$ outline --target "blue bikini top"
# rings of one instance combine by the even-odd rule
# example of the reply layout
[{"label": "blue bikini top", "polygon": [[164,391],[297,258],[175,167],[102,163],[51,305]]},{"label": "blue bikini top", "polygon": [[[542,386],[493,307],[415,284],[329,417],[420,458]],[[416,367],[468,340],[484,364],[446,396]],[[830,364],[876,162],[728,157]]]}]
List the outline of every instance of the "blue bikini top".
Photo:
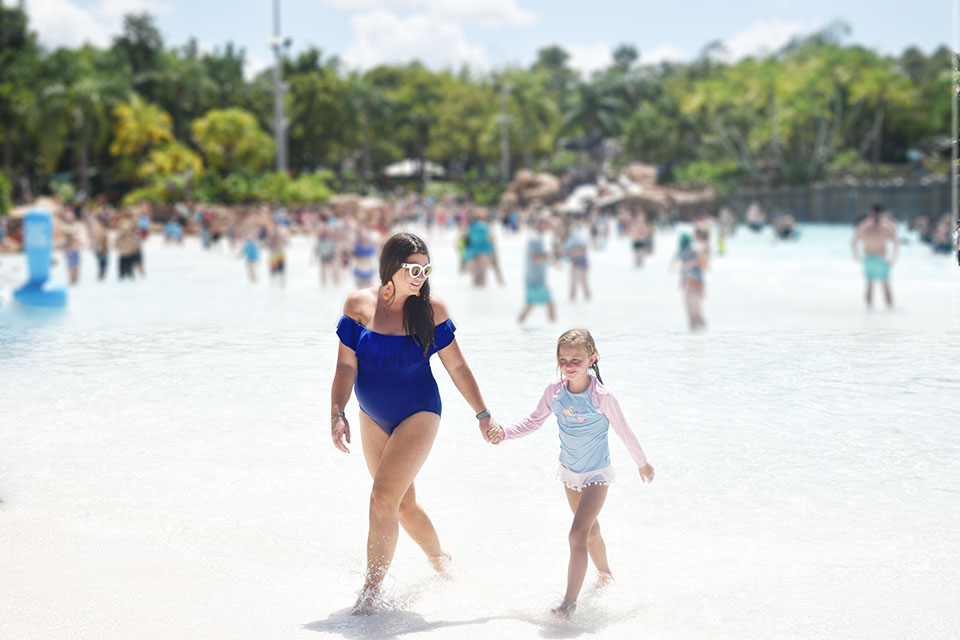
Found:
[{"label": "blue bikini top", "polygon": [[366,245],[359,243],[354,244],[353,254],[357,257],[372,257],[376,254],[377,248],[374,244]]},{"label": "blue bikini top", "polygon": [[372,367],[389,370],[401,370],[426,363],[430,356],[449,345],[454,339],[455,326],[451,318],[435,327],[434,342],[425,358],[422,349],[410,335],[388,335],[375,332],[365,327],[347,316],[342,316],[338,324],[336,332],[341,342],[355,351],[359,362]]}]

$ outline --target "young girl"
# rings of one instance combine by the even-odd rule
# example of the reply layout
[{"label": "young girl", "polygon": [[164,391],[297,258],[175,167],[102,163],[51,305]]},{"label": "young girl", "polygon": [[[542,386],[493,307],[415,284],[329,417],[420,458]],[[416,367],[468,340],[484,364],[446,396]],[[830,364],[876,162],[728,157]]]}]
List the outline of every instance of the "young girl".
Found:
[{"label": "young girl", "polygon": [[[551,610],[558,618],[569,619],[576,607],[576,601],[586,574],[588,553],[599,573],[598,587],[609,583],[612,578],[597,518],[605,500],[609,483],[615,479],[610,463],[607,432],[610,425],[624,443],[637,465],[643,482],[653,482],[654,473],[633,433],[627,424],[617,401],[603,385],[599,373],[597,348],[591,335],[586,329],[572,329],[561,335],[557,345],[557,360],[562,379],[548,385],[533,413],[516,424],[493,427],[486,432],[486,439],[497,445],[504,439],[520,438],[540,428],[552,412],[557,417],[561,447],[558,477],[564,484],[567,499],[575,515],[569,536],[570,556],[566,593],[560,606]],[[597,377],[589,376],[588,369],[593,370]]]}]

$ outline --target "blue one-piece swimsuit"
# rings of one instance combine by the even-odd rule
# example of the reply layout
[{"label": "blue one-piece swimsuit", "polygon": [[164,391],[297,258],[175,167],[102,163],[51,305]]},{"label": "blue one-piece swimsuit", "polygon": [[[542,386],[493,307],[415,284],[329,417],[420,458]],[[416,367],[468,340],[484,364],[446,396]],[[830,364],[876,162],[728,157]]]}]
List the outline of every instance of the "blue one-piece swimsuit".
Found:
[{"label": "blue one-piece swimsuit", "polygon": [[337,325],[337,334],[343,344],[355,351],[358,362],[355,391],[361,410],[368,415],[389,435],[404,419],[423,410],[441,415],[441,399],[429,362],[429,357],[450,344],[454,338],[455,326],[450,318],[436,327],[434,342],[425,357],[422,349],[410,336],[385,335],[370,330],[345,315]]}]

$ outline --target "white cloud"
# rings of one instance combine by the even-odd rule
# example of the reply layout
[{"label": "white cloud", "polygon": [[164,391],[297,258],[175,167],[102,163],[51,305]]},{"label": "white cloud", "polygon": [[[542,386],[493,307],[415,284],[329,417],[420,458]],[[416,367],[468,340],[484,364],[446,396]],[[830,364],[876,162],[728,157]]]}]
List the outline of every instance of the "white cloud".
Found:
[{"label": "white cloud", "polygon": [[350,11],[371,11],[384,12],[390,10],[420,10],[456,21],[474,23],[486,26],[516,26],[532,24],[539,20],[539,16],[535,13],[521,8],[516,4],[516,0],[324,0],[327,4]]},{"label": "white cloud", "polygon": [[273,66],[274,62],[267,62],[260,58],[247,54],[244,59],[243,76],[248,82],[252,80],[262,71],[267,68]]},{"label": "white cloud", "polygon": [[608,67],[612,62],[612,47],[608,44],[602,43],[586,44],[587,45],[575,44],[563,45],[563,47],[570,55],[569,63],[570,67],[586,74]]},{"label": "white cloud", "polygon": [[25,6],[30,19],[31,28],[35,30],[41,43],[52,48],[60,46],[75,47],[86,42],[97,45],[104,46],[109,43],[110,35],[107,28],[94,16],[92,11],[78,7],[70,0],[30,0]]},{"label": "white cloud", "polygon": [[680,49],[671,45],[661,45],[649,51],[640,51],[640,63],[646,65],[653,65],[668,61],[681,61],[686,59],[687,57]]},{"label": "white cloud", "polygon": [[76,0],[27,0],[26,9],[30,19],[31,28],[35,30],[42,44],[51,47],[75,47],[87,43],[103,47],[109,46],[113,36],[121,32],[123,16],[128,13],[148,12],[154,15],[173,13],[172,5],[159,0],[102,0],[91,6],[80,6]]},{"label": "white cloud", "polygon": [[459,23],[437,14],[418,14],[403,18],[387,12],[380,10],[353,16],[350,21],[356,39],[348,48],[343,57],[348,65],[364,69],[383,63],[404,63],[415,59],[432,68],[454,68],[467,64],[476,69],[486,69],[488,65],[482,49],[468,42]]},{"label": "white cloud", "polygon": [[[591,44],[564,44],[560,46],[570,54],[569,66],[587,76],[593,72],[608,68],[613,62],[613,48],[610,44],[602,43],[595,43]],[[665,61],[681,61],[688,58],[680,49],[671,45],[661,45],[649,51],[640,51],[639,65],[653,65]]]},{"label": "white cloud", "polygon": [[800,23],[773,19],[759,21],[725,41],[724,45],[728,51],[724,58],[730,61],[735,61],[748,56],[768,54],[773,52],[785,45],[794,37],[808,33],[811,29]]}]

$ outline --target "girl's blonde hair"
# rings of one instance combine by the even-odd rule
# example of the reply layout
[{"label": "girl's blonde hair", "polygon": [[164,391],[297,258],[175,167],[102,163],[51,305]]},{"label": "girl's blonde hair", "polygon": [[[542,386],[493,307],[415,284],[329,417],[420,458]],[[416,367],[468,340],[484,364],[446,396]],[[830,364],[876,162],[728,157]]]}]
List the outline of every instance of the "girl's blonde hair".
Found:
[{"label": "girl's blonde hair", "polygon": [[596,354],[597,358],[595,362],[590,367],[594,372],[599,382],[603,382],[600,375],[598,363],[599,357],[595,342],[590,332],[585,329],[572,329],[565,332],[558,338],[557,347],[557,358],[559,361],[561,346],[579,346],[584,347],[588,354],[588,356]]}]

